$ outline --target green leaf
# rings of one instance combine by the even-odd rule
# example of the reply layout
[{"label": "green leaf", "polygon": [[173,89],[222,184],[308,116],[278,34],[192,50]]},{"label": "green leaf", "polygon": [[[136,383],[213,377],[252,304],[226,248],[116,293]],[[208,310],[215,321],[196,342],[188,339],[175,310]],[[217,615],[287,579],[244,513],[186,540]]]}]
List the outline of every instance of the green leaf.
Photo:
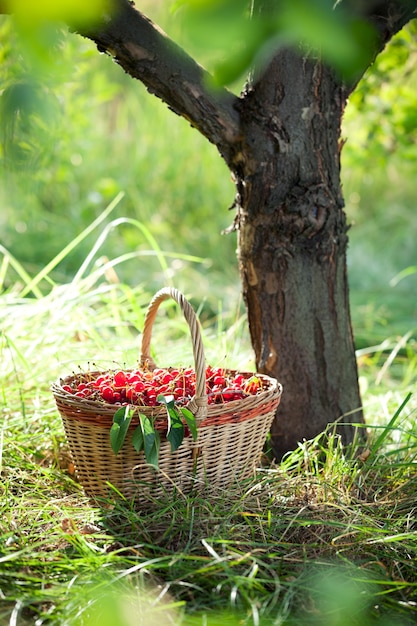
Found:
[{"label": "green leaf", "polygon": [[166,406],[168,419],[167,439],[171,445],[171,453],[177,450],[181,444],[184,438],[184,426],[180,415],[175,407],[174,395],[165,396],[161,394],[157,397],[158,402]]},{"label": "green leaf", "polygon": [[113,423],[118,423],[121,427],[123,423],[125,423],[126,419],[131,419],[133,412],[128,406],[123,406],[118,409],[113,416]]},{"label": "green leaf", "polygon": [[145,447],[145,456],[147,461],[149,465],[153,466],[158,469],[159,458],[160,442],[160,436],[158,431],[155,431],[154,434],[152,447],[150,447],[147,451]]},{"label": "green leaf", "polygon": [[113,452],[117,455],[123,445],[133,415],[133,411],[126,406],[117,410],[113,417],[113,423],[110,432],[110,441]]},{"label": "green leaf", "polygon": [[120,432],[120,427],[118,423],[114,422],[110,430],[110,440],[112,449],[115,454],[117,454],[120,448],[119,444]]},{"label": "green leaf", "polygon": [[141,425],[138,425],[138,426],[135,430],[132,437],[132,442],[133,446],[137,453],[138,453],[143,449],[144,445],[144,438]]},{"label": "green leaf", "polygon": [[155,430],[153,425],[151,421],[148,417],[144,415],[140,415],[141,422],[143,430],[144,442],[144,450],[145,456],[147,463],[157,468],[158,467],[158,463],[160,444],[160,437],[159,432]]},{"label": "green leaf", "polygon": [[167,439],[171,445],[171,452],[177,450],[183,441],[184,437],[184,426],[180,415],[175,408],[168,408],[168,412],[170,420],[170,427],[167,434]]},{"label": "green leaf", "polygon": [[197,428],[196,420],[195,417],[191,411],[190,412],[186,407],[180,409],[182,414],[184,417],[186,421],[188,427],[194,440],[196,440],[198,435]]}]

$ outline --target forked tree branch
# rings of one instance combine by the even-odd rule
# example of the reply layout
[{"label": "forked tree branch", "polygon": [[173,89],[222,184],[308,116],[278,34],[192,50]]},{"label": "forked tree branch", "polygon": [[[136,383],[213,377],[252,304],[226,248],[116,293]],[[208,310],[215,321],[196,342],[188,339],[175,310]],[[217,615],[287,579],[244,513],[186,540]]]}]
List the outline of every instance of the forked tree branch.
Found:
[{"label": "forked tree branch", "polygon": [[[230,165],[235,162],[241,141],[241,123],[239,111],[243,102],[223,87],[215,90],[208,86],[210,74],[203,68],[144,15],[137,10],[129,0],[112,0],[115,12],[101,17],[101,26],[88,30],[70,24],[74,31],[94,41],[100,51],[108,53],[129,75],[140,80],[149,91],[161,99],[175,112],[186,119],[211,142],[216,145],[226,162]],[[379,38],[375,48],[375,55],[382,49],[391,36],[416,15],[417,0],[342,0],[342,4],[376,26]],[[10,12],[13,5],[13,0],[0,0],[0,14]]]},{"label": "forked tree branch", "polygon": [[78,32],[95,42],[99,51],[109,53],[114,59],[129,75],[140,80],[149,91],[161,99],[175,112],[186,119],[211,142],[216,145],[227,163],[234,146],[240,139],[240,123],[237,105],[239,98],[224,88],[215,89],[208,86],[210,75],[158,27],[132,6],[128,0],[115,0],[116,12],[106,24],[92,32]]}]

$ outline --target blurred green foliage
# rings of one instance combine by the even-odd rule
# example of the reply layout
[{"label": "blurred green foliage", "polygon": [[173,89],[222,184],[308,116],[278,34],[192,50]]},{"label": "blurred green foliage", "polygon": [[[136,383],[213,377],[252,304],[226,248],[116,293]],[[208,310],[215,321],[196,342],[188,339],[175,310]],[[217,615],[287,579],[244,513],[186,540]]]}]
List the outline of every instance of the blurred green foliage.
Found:
[{"label": "blurred green foliage", "polygon": [[203,56],[217,84],[228,85],[244,78],[255,64],[262,67],[273,49],[290,45],[300,47],[310,56],[319,55],[336,69],[345,79],[354,80],[368,64],[371,58],[375,34],[371,26],[356,17],[344,7],[343,3],[334,10],[335,0],[282,0],[278,3],[252,0],[173,0],[173,12],[178,11],[183,26],[182,31],[186,46],[199,56]]},{"label": "blurred green foliage", "polygon": [[[148,282],[156,290],[171,277],[177,287],[183,287],[181,275],[185,270],[191,283],[198,281],[203,292],[213,280],[211,273],[238,285],[238,276],[235,258],[236,238],[234,234],[221,238],[221,231],[229,226],[234,217],[225,209],[233,203],[234,189],[228,170],[214,147],[156,99],[149,96],[142,85],[123,74],[109,57],[97,54],[95,47],[87,41],[63,31],[56,32],[57,45],[53,62],[34,70],[21,42],[10,18],[3,18],[1,27],[0,106],[4,114],[0,116],[1,158],[0,186],[2,243],[33,273],[42,267],[101,213],[120,191],[125,191],[125,197],[113,218],[122,216],[135,219],[145,225],[162,250],[179,255],[170,261],[169,273],[160,276],[160,263],[152,256],[156,248],[132,226],[121,226],[111,232],[102,249],[102,254],[111,258],[122,253],[150,250],[146,264],[129,263],[120,269],[122,279],[132,282]],[[62,281],[76,271],[95,242],[93,235],[58,267]],[[179,258],[184,253],[207,259],[205,264],[187,264]]]},{"label": "blurred green foliage", "polygon": [[347,214],[352,224],[349,263],[352,301],[357,342],[364,346],[372,335],[373,341],[380,341],[392,332],[402,334],[417,328],[417,247],[417,221],[415,215],[415,181],[417,174],[417,25],[414,20],[396,36],[367,72],[350,99],[345,113],[343,135],[347,142],[342,151],[342,175]]},{"label": "blurred green foliage", "polygon": [[[234,187],[227,168],[212,145],[117,67],[108,56],[100,55],[91,43],[52,24],[39,23],[30,38],[11,17],[0,17],[0,217],[1,243],[32,273],[36,273],[87,227],[121,191],[126,195],[108,221],[123,217],[136,220],[142,229],[125,222],[110,228],[98,254],[110,258],[126,253],[150,253],[116,268],[121,279],[133,284],[144,283],[150,292],[169,283],[201,300],[208,299],[214,313],[220,300],[225,308],[239,299],[240,286],[236,259],[236,234],[220,235],[232,223],[234,215],[226,209],[233,203]],[[352,224],[349,258],[353,318],[358,345],[362,346],[416,328],[417,273],[406,269],[416,266],[417,221],[415,215],[416,137],[416,27],[412,23],[396,37],[366,75],[347,105],[343,134],[348,139],[342,153],[342,172],[348,217]],[[238,40],[235,16],[247,4],[236,1],[226,4],[200,3],[209,14],[217,4],[222,10],[227,28],[212,40],[211,52],[202,32],[194,39],[186,26],[191,8],[177,5],[171,13],[164,2],[141,2],[139,7],[211,69],[227,67],[224,46],[228,43],[232,61],[235,48],[229,42]],[[55,270],[56,279],[65,281],[76,272],[96,242],[92,233]],[[155,248],[171,254],[163,270]],[[248,62],[246,57],[243,64],[222,80],[234,80]],[[182,255],[194,255],[205,262],[186,261]]]},{"label": "blurred green foliage", "polygon": [[87,3],[82,0],[61,0],[57,3],[56,0],[38,0],[34,2],[31,0],[6,0],[6,4],[10,12],[16,17],[19,24],[27,29],[28,36],[34,25],[47,21],[45,20],[72,24],[75,22],[79,25],[90,26],[96,22],[101,14],[110,12],[112,8],[112,4],[111,0],[91,0]]}]

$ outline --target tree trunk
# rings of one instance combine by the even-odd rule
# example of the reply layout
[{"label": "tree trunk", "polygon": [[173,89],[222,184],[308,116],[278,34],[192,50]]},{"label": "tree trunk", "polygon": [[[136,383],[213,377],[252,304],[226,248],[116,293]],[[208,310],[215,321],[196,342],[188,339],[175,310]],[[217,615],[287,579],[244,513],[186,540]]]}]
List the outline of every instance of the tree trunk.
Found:
[{"label": "tree trunk", "polygon": [[[340,184],[340,123],[348,93],[330,70],[301,51],[280,50],[263,73],[249,83],[245,93],[238,97],[223,89],[209,90],[208,73],[134,7],[129,0],[113,0],[116,11],[113,15],[103,14],[100,27],[82,34],[94,41],[100,51],[108,52],[125,71],[145,84],[150,92],[158,96],[216,145],[235,178],[237,190],[236,202],[239,243],[239,264],[251,335],[258,371],[277,377],[284,384],[284,394],[272,432],[273,449],[277,457],[297,446],[297,442],[320,433],[330,423],[340,419],[340,431],[346,443],[352,440],[355,428],[350,423],[363,421],[350,316],[346,267],[347,229]],[[376,37],[370,44],[375,56],[399,29],[416,15],[417,0],[396,0],[350,1],[333,3],[352,10],[352,15],[374,26]],[[270,0],[260,0],[258,10],[276,6]],[[9,11],[11,5],[0,0],[0,12]]]},{"label": "tree trunk", "polygon": [[235,168],[238,196],[239,262],[252,342],[258,371],[278,378],[284,386],[283,398],[272,430],[273,451],[277,457],[297,446],[297,442],[314,436],[340,417],[340,432],[345,442],[352,441],[355,429],[349,423],[363,421],[350,316],[346,266],[347,228],[340,185],[339,142],[341,118],[345,101],[342,88],[332,73],[318,62],[309,61],[294,53],[286,51],[276,56],[271,65],[259,80],[249,86],[241,108],[246,146],[239,155]]}]

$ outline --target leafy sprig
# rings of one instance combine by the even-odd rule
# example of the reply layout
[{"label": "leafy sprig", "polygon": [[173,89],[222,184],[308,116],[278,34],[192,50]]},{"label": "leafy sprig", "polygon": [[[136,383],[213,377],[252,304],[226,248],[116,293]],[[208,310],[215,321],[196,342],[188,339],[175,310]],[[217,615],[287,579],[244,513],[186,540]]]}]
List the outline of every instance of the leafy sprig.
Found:
[{"label": "leafy sprig", "polygon": [[[171,453],[175,452],[183,442],[185,435],[185,423],[195,441],[198,435],[195,417],[191,411],[184,407],[176,407],[173,395],[165,396],[161,394],[157,398],[158,402],[166,407],[167,415],[167,426],[166,439],[171,443]],[[138,454],[143,450],[147,464],[158,468],[161,437],[159,431],[155,428],[154,421],[143,413],[139,413],[139,423],[132,435],[132,445]],[[128,405],[118,409],[113,416],[113,422],[110,432],[110,441],[113,452],[117,455],[124,443],[135,411]]]}]

